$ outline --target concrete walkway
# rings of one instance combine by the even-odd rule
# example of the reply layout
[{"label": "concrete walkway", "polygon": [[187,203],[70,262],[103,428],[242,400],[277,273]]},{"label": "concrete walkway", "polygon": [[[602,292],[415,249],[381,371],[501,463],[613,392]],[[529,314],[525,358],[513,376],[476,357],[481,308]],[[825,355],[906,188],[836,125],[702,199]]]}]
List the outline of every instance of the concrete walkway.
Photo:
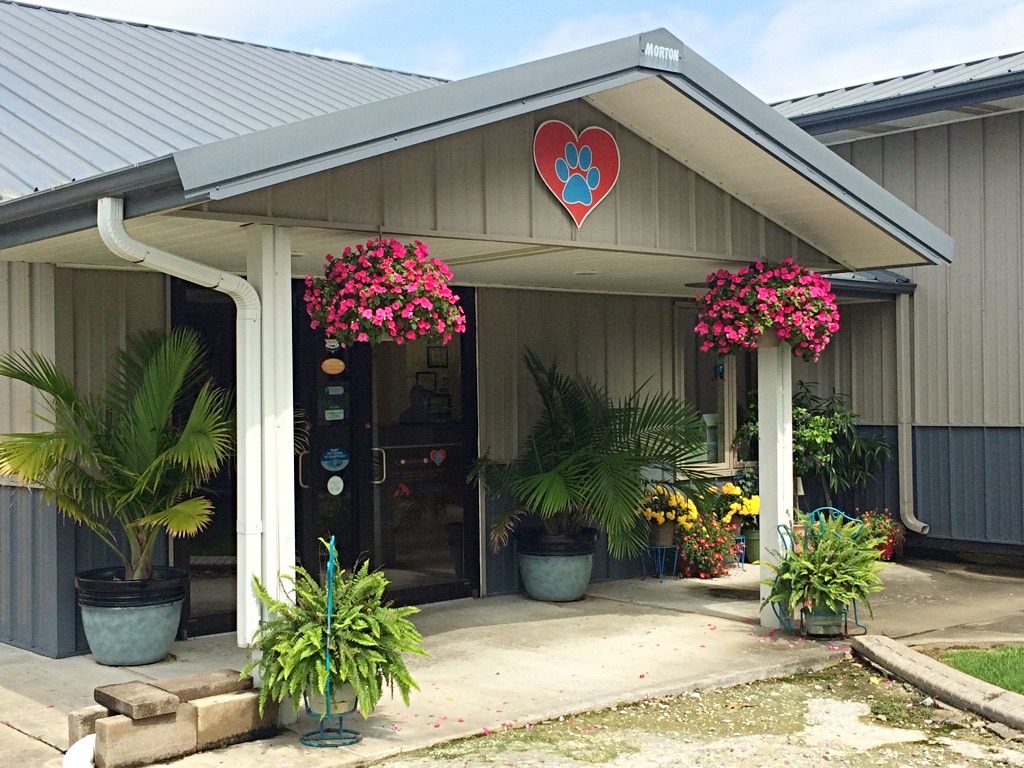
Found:
[{"label": "concrete walkway", "polygon": [[[421,688],[408,708],[385,697],[371,719],[349,718],[345,723],[364,734],[363,742],[352,747],[324,749],[305,748],[291,730],[274,739],[193,755],[171,764],[183,768],[235,765],[316,766],[357,765],[436,743],[650,696],[723,686],[820,668],[841,656],[850,643],[813,642],[778,633],[764,633],[757,623],[757,568],[751,566],[714,581],[648,579],[593,585],[585,600],[570,604],[538,604],[519,595],[427,605],[416,618],[430,657],[410,659],[410,667]],[[246,652],[235,647],[233,634],[177,642],[172,660],[139,668],[104,668],[85,656],[55,661],[0,644],[0,722],[0,764],[56,768],[67,745],[67,713],[92,702],[95,686],[137,679],[159,679],[226,667],[242,668]],[[912,567],[890,565],[884,574],[887,587],[874,601],[875,618],[866,620],[872,633],[904,641],[893,646],[898,652],[907,643],[972,643],[1024,641],[1024,579],[983,574],[926,562]],[[316,724],[303,716],[293,729],[312,729]]]}]

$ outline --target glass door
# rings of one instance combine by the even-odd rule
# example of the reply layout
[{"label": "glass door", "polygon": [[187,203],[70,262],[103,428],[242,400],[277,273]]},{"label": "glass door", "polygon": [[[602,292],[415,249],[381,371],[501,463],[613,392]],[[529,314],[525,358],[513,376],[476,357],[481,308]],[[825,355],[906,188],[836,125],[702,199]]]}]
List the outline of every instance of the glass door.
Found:
[{"label": "glass door", "polygon": [[418,603],[473,595],[479,587],[477,494],[465,481],[476,443],[474,343],[471,332],[443,347],[418,341],[401,344],[358,345],[349,351],[326,345],[322,337],[309,329],[300,305],[296,312],[296,393],[308,434],[308,445],[299,447],[297,474],[297,532],[301,560],[307,568],[319,568],[322,558],[321,537],[335,536],[343,566],[349,568],[360,559],[368,559],[372,568],[383,568],[391,584],[389,597],[399,603]]}]

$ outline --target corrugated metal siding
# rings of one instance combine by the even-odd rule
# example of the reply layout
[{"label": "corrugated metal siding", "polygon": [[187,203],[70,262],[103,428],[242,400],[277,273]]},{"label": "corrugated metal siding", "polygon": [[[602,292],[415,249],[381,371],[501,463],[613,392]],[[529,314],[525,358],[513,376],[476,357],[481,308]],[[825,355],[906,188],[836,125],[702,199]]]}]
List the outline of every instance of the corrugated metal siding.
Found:
[{"label": "corrugated metal siding", "polygon": [[919,130],[910,134],[871,139],[836,148],[839,154],[912,205],[955,238],[957,253],[952,266],[906,269],[905,274],[919,286],[913,297],[913,324],[915,425],[1018,426],[1024,424],[1024,391],[1020,386],[1024,368],[1022,329],[1024,325],[1024,279],[1022,273],[1021,179],[1024,168],[1021,155],[1022,129],[1020,113]]},{"label": "corrugated metal siding", "polygon": [[947,539],[971,542],[1020,545],[1024,540],[1024,430],[1017,428],[991,428],[915,427],[914,434],[915,507],[917,517],[931,526],[930,534],[919,542],[926,547],[929,539]]},{"label": "corrugated metal siding", "polygon": [[[544,361],[557,360],[561,369],[569,374],[582,373],[606,385],[614,396],[624,395],[645,381],[656,390],[673,391],[673,358],[672,301],[665,299],[489,289],[478,289],[478,377],[481,451],[497,459],[509,459],[515,456],[519,443],[535,420],[539,407],[532,382],[521,361],[524,346],[533,349]],[[496,553],[487,550],[487,588],[493,594],[518,590],[518,576],[511,547]],[[594,581],[636,575],[638,563],[612,561],[601,546],[594,565]],[[489,527],[499,500],[486,498],[485,519]]]},{"label": "corrugated metal siding", "polygon": [[[581,100],[349,165],[296,181],[204,205],[209,212],[309,219],[311,211],[325,211],[325,220],[365,230],[460,233],[493,237],[530,237],[547,242],[582,242],[623,247],[660,248],[676,251],[779,258],[797,253],[797,239]],[[606,128],[615,136],[620,148],[621,171],[616,185],[579,231],[536,173],[531,152],[536,127],[549,118],[561,120],[577,129],[593,125]],[[801,244],[800,256],[820,263],[825,257],[806,244]]]},{"label": "corrugated metal siding", "polygon": [[94,393],[101,391],[109,366],[129,335],[144,330],[163,330],[167,329],[166,277],[154,272],[101,271],[58,269],[56,273],[57,309],[57,327],[66,330],[56,352],[57,363],[70,375],[80,392]]},{"label": "corrugated metal siding", "polygon": [[10,486],[0,488],[0,641],[52,657],[70,656],[79,650],[76,634],[76,620],[73,578],[75,570],[74,558],[66,556],[74,550],[74,525],[62,520],[53,505],[47,502],[42,491]]},{"label": "corrugated metal siding", "polygon": [[439,80],[228,40],[0,1],[0,121],[0,199],[123,168],[183,149],[437,85]]},{"label": "corrugated metal siding", "polygon": [[[51,358],[54,353],[55,303],[54,292],[54,268],[49,265],[0,262],[0,354],[32,349]],[[0,433],[30,431],[41,425],[31,414],[43,412],[45,405],[41,398],[25,385],[0,377]]]},{"label": "corrugated metal siding", "polygon": [[817,363],[807,363],[797,358],[793,359],[793,381],[814,382],[813,391],[821,397],[837,393],[850,396],[849,405],[861,418],[862,423],[895,425],[897,421],[895,336],[895,304],[891,301],[857,304],[844,304],[840,306],[840,328]]}]

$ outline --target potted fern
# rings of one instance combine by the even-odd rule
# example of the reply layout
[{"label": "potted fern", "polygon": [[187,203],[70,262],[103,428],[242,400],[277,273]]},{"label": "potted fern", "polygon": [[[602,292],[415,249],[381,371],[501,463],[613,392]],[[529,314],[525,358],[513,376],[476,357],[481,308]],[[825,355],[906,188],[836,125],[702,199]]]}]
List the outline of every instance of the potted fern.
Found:
[{"label": "potted fern", "polygon": [[[304,699],[314,698],[332,695],[331,711],[342,715],[357,708],[364,717],[371,716],[386,687],[397,688],[406,706],[412,689],[419,689],[407,668],[403,654],[427,655],[421,648],[422,638],[409,617],[418,612],[416,607],[396,607],[383,599],[388,582],[381,571],[370,572],[366,560],[349,575],[342,569],[328,569],[333,589],[329,599],[328,588],[299,566],[292,575],[281,575],[291,598],[285,601],[274,599],[258,578],[254,577],[254,592],[270,613],[253,637],[249,650],[253,658],[241,674],[256,672],[261,682],[259,703],[261,714],[268,699],[278,702],[289,701],[296,713]],[[328,562],[338,557],[331,543],[321,540],[327,550]],[[329,707],[316,707],[317,713],[324,717]],[[352,699],[341,700],[349,690]]]},{"label": "potted fern", "polygon": [[884,564],[879,561],[879,546],[884,539],[876,530],[835,510],[827,508],[798,517],[804,528],[804,536],[798,541],[794,541],[792,529],[786,526],[784,538],[793,544],[775,563],[761,561],[775,572],[774,578],[763,581],[771,590],[761,607],[772,604],[778,605],[777,612],[785,625],[792,616],[798,614],[807,635],[834,636],[843,634],[845,612],[854,601],[862,602],[873,616],[869,595],[883,588],[880,573]]}]

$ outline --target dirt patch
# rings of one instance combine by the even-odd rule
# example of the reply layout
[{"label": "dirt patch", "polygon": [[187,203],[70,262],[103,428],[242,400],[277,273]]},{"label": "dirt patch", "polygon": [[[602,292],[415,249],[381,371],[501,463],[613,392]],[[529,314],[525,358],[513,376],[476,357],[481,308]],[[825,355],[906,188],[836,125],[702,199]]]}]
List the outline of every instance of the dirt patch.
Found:
[{"label": "dirt patch", "polygon": [[935,705],[919,691],[884,676],[881,672],[851,659],[821,673],[780,680],[762,681],[732,688],[656,698],[607,710],[514,728],[444,745],[383,763],[391,768],[436,768],[440,765],[477,766],[511,765],[575,768],[590,765],[630,768],[637,765],[729,768],[733,766],[818,766],[823,760],[834,766],[900,768],[946,766],[977,768],[999,765],[1024,767],[1024,745],[989,734],[982,719]]}]

